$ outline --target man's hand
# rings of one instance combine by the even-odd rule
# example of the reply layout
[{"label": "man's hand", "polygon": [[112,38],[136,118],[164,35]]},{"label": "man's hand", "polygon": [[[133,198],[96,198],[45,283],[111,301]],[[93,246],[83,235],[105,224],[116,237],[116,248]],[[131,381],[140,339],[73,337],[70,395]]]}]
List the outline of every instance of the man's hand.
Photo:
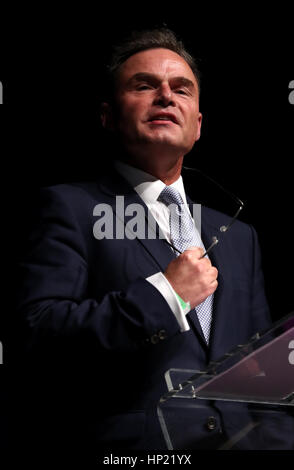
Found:
[{"label": "man's hand", "polygon": [[204,253],[203,249],[198,247],[193,247],[188,249],[170,263],[164,273],[165,276],[177,294],[186,302],[190,302],[191,308],[193,308],[201,303],[216,290],[218,284],[217,280],[218,272],[216,268],[212,266],[210,260],[207,258],[200,258]]}]

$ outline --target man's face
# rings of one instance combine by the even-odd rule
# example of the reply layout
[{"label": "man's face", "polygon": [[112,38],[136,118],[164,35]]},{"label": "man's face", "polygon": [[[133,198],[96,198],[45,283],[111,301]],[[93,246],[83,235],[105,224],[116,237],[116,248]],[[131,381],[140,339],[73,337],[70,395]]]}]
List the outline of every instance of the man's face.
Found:
[{"label": "man's face", "polygon": [[191,69],[184,59],[176,53],[168,49],[158,48],[140,52],[132,56],[122,64],[119,71],[115,101],[116,105],[111,118],[111,125],[119,134],[126,149],[132,153],[139,153],[144,149],[151,154],[155,151],[176,153],[182,156],[191,150],[195,142],[200,136],[201,121],[202,116],[199,112],[199,105],[198,86],[194,75]]}]

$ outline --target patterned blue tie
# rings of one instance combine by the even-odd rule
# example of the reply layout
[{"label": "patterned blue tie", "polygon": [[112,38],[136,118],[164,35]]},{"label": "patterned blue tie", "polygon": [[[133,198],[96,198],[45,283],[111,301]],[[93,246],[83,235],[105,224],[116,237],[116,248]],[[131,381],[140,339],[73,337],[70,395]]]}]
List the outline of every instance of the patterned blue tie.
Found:
[{"label": "patterned blue tie", "polygon": [[[184,204],[181,195],[174,187],[166,186],[159,195],[158,200],[164,203],[170,210],[170,232],[172,244],[181,252],[192,246],[196,246],[205,249],[199,233],[195,226],[194,222],[187,208]],[[204,335],[207,343],[209,343],[210,330],[212,317],[213,299],[214,295],[212,294],[203,301],[203,302],[194,308],[196,312]]]}]

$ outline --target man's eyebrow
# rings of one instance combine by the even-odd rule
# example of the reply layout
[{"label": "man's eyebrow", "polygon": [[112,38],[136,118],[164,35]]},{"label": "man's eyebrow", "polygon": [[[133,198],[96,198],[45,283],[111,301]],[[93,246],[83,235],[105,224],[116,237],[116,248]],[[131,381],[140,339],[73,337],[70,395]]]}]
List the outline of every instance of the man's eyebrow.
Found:
[{"label": "man's eyebrow", "polygon": [[138,81],[159,81],[157,75],[146,72],[141,72],[134,74],[128,81],[128,83],[130,83]]},{"label": "man's eyebrow", "polygon": [[193,82],[189,79],[185,77],[179,76],[180,77],[175,77],[171,80],[174,81],[176,83],[189,88],[195,88],[195,86]]},{"label": "man's eyebrow", "polygon": [[[128,81],[129,84],[136,82],[145,81],[160,82],[161,80],[159,76],[146,72],[141,72],[134,74]],[[185,86],[189,88],[195,88],[194,84],[191,80],[187,78],[182,76],[177,76],[179,77],[172,77],[169,81],[180,85]]]}]

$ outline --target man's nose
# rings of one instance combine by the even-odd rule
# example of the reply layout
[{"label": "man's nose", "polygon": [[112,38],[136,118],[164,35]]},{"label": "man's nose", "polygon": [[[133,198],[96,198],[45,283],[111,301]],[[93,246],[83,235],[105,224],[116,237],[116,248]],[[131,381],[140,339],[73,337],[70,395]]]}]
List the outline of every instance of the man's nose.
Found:
[{"label": "man's nose", "polygon": [[166,107],[169,106],[173,106],[175,105],[173,95],[173,93],[168,83],[162,83],[158,88],[155,100],[155,104]]}]

